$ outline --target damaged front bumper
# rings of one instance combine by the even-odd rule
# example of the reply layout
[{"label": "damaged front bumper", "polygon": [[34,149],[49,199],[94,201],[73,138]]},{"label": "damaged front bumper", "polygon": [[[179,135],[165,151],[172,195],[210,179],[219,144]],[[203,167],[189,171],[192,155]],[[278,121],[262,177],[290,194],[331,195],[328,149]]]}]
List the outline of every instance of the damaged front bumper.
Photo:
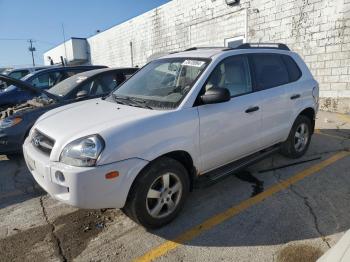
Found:
[{"label": "damaged front bumper", "polygon": [[51,103],[53,101],[36,98],[25,103],[12,107],[7,108],[7,109],[0,112],[0,120],[9,119],[18,117],[22,119],[19,123],[17,123],[12,126],[4,128],[0,128],[0,154],[18,153],[22,152],[22,147],[24,140],[35,121],[43,112],[36,112],[32,111],[39,108],[43,108]]}]

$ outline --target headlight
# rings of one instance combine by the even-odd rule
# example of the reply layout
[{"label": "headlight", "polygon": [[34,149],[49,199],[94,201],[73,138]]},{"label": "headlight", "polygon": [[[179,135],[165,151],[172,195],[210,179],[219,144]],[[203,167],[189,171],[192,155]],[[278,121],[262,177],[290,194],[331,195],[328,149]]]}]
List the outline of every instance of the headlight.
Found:
[{"label": "headlight", "polygon": [[3,129],[11,127],[16,125],[22,121],[22,118],[18,117],[14,117],[16,118],[6,118],[2,120],[0,120],[0,129]]},{"label": "headlight", "polygon": [[60,162],[64,163],[68,165],[82,167],[90,167],[95,165],[99,156],[103,150],[105,145],[103,139],[98,135],[93,135],[91,136],[85,137],[74,141],[68,144],[63,150],[60,157]]}]

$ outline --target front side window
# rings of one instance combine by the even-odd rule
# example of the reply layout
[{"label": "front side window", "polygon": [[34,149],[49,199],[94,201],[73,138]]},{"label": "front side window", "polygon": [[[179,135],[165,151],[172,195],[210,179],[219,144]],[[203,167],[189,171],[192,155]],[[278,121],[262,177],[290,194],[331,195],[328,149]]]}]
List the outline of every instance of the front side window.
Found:
[{"label": "front side window", "polygon": [[140,105],[140,101],[150,107],[166,109],[176,108],[192,87],[196,80],[203,71],[208,63],[209,60],[189,58],[172,58],[170,59],[162,59],[153,61],[140,70],[131,78],[114,91],[112,97],[123,99],[137,99]]},{"label": "front side window", "polygon": [[229,90],[231,96],[236,96],[252,92],[252,86],[248,59],[244,56],[234,56],[226,59],[217,66],[211,74],[209,78],[205,87],[206,91],[213,87],[220,88],[225,88]]},{"label": "front side window", "polygon": [[251,56],[252,60],[255,74],[256,84],[256,90],[263,90],[275,87],[289,83],[289,77],[287,69],[280,55],[276,54],[255,54]]}]

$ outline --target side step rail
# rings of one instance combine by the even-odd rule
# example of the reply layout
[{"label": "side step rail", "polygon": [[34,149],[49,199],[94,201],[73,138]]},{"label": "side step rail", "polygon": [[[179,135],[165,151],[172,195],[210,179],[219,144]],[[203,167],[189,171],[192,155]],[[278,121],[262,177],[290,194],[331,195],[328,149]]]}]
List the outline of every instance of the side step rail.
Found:
[{"label": "side step rail", "polygon": [[255,163],[260,161],[274,153],[278,152],[280,148],[280,147],[276,145],[270,148],[263,150],[251,155],[236,161],[228,164],[219,168],[208,172],[202,175],[197,179],[199,183],[200,184],[201,184],[206,181],[207,182],[214,182],[234,173],[239,171]]}]

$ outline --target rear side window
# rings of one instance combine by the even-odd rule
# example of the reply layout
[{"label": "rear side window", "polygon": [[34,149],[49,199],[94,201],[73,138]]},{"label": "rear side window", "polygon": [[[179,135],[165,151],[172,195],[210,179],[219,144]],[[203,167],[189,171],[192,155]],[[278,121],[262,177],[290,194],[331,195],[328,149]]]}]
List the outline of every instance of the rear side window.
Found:
[{"label": "rear side window", "polygon": [[289,82],[289,75],[285,64],[280,55],[276,54],[255,54],[251,56],[253,64],[253,69],[255,74],[256,88],[258,90],[263,90],[267,89],[286,84]]},{"label": "rear side window", "polygon": [[287,68],[289,76],[289,82],[294,82],[298,80],[301,76],[301,71],[296,63],[291,57],[286,55],[283,55],[281,56]]},{"label": "rear side window", "polygon": [[20,70],[12,72],[8,75],[11,77],[16,79],[20,79],[30,73],[29,72],[28,70],[21,70],[19,71]]}]

